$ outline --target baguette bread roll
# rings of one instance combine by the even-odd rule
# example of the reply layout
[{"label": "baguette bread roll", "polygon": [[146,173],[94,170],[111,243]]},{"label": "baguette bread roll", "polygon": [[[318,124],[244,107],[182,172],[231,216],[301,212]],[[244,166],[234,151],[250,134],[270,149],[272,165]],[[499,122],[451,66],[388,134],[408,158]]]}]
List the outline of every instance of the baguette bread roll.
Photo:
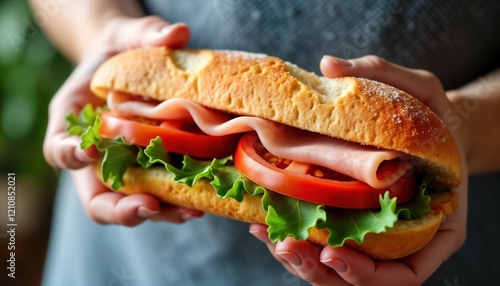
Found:
[{"label": "baguette bread roll", "polygon": [[346,77],[332,79],[318,76],[275,57],[242,52],[203,50],[194,51],[184,50],[171,50],[164,47],[129,51],[118,55],[105,62],[96,72],[91,83],[91,90],[100,97],[106,98],[110,90],[143,96],[161,101],[171,98],[184,98],[208,107],[234,114],[257,116],[295,127],[358,143],[403,152],[414,157],[415,164],[436,175],[439,182],[456,188],[461,182],[460,154],[454,138],[438,116],[422,103],[405,92],[378,82],[366,79]]},{"label": "baguette bread roll", "polygon": [[[241,203],[231,198],[223,199],[219,198],[208,180],[201,180],[191,188],[187,185],[174,182],[171,174],[163,167],[155,167],[148,169],[143,169],[139,167],[132,167],[127,170],[124,177],[125,187],[119,189],[118,191],[124,194],[148,193],[156,197],[163,202],[198,210],[224,217],[245,222],[265,224],[266,213],[262,206],[261,197],[246,195]],[[431,210],[426,213],[423,219],[413,220],[398,220],[393,228],[384,233],[376,234],[370,233],[366,235],[363,244],[358,244],[351,240],[346,241],[346,245],[377,259],[389,260],[404,257],[418,251],[430,241],[438,229],[444,216],[453,212],[459,206],[454,191],[432,195]],[[308,240],[322,246],[328,246],[327,240],[330,233],[326,230],[320,230],[312,228]],[[103,183],[99,163],[95,163],[94,167],[97,176]]]},{"label": "baguette bread roll", "polygon": [[[198,50],[172,50],[165,48],[152,48],[126,52],[111,58],[98,69],[91,82],[91,90],[100,97],[105,98],[111,90],[161,101],[171,98],[183,98],[210,108],[237,115],[247,115],[260,117],[298,128],[362,144],[403,152],[410,155],[415,166],[435,175],[440,184],[456,187],[461,184],[461,170],[459,150],[452,135],[440,119],[428,108],[419,101],[401,90],[367,79],[345,77],[332,79],[318,76],[277,58],[264,55],[230,51]],[[183,206],[246,222],[265,224],[266,213],[262,207],[260,198],[246,195],[242,203],[229,199],[219,199],[211,185],[206,181],[200,180],[193,188],[174,182],[170,174],[163,168],[142,169],[137,166],[127,169],[124,177],[125,187],[118,190],[124,194],[147,193],[154,195],[164,202]],[[434,236],[444,216],[454,211],[458,205],[453,192],[434,196],[430,210],[423,219],[397,222],[395,227],[382,234],[368,234],[361,245],[351,241],[346,242],[348,246],[379,259],[395,259],[411,254],[425,246]],[[323,246],[327,245],[328,231],[312,228],[309,240]],[[100,176],[100,166],[95,164],[96,173]]]}]

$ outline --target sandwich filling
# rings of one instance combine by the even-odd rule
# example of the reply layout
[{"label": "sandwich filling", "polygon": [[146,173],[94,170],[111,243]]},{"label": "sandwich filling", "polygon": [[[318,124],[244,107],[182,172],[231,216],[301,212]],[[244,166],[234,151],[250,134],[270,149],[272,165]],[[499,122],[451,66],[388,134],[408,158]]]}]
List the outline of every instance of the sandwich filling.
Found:
[{"label": "sandwich filling", "polygon": [[288,159],[293,161],[306,163],[323,167],[351,177],[367,184],[376,189],[385,189],[399,180],[413,168],[409,160],[409,156],[403,153],[350,142],[323,135],[302,130],[253,116],[245,116],[233,117],[215,110],[210,109],[188,100],[177,98],[164,101],[157,104],[138,100],[130,100],[130,96],[111,91],[108,97],[107,105],[114,114],[127,118],[144,118],[158,120],[189,120],[194,121],[199,129],[210,136],[220,136],[255,131],[265,148],[275,156]]},{"label": "sandwich filling", "polygon": [[[431,175],[419,173],[416,185],[417,192],[409,201],[396,205],[398,198],[391,198],[387,189],[391,184],[405,178],[405,174],[412,170],[411,159],[406,154],[355,144],[297,129],[258,118],[246,116],[235,117],[209,109],[182,99],[174,99],[159,103],[149,101],[139,97],[112,92],[108,98],[109,111],[131,120],[139,119],[160,126],[167,120],[194,121],[201,132],[212,138],[230,136],[234,134],[256,134],[264,149],[276,156],[294,162],[318,166],[313,169],[338,171],[344,177],[353,178],[370,187],[379,187],[384,191],[378,197],[378,206],[367,209],[348,209],[328,206],[317,202],[305,201],[270,191],[245,177],[232,162],[232,156],[221,158],[216,157],[194,158],[185,155],[181,164],[172,161],[167,145],[169,138],[155,137],[143,146],[134,145],[135,137],[131,134],[124,133],[108,138],[100,134],[105,113],[94,110],[92,106],[85,107],[79,116],[71,114],[67,117],[69,134],[82,136],[82,149],[95,145],[102,154],[101,172],[104,182],[108,182],[113,189],[118,190],[124,186],[123,177],[128,167],[139,166],[146,169],[161,164],[172,175],[174,181],[193,186],[200,180],[209,180],[219,198],[224,199],[232,198],[240,202],[244,199],[244,194],[262,197],[262,208],[267,212],[266,221],[271,242],[291,237],[306,240],[312,227],[329,230],[328,244],[335,247],[343,245],[346,240],[353,240],[361,244],[367,233],[381,233],[393,227],[397,219],[420,219],[430,209],[428,192],[439,191],[432,187],[434,179]],[[294,167],[298,165],[289,163]]]}]

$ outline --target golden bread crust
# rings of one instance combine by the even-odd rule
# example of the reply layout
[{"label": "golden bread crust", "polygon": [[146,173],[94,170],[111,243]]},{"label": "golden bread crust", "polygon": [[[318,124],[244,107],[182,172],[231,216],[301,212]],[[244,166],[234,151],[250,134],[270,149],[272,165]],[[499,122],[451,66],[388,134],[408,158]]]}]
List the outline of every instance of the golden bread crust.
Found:
[{"label": "golden bread crust", "polygon": [[461,170],[459,150],[452,135],[439,118],[419,101],[404,92],[381,83],[366,79],[347,77],[332,79],[317,76],[275,57],[241,52],[204,50],[195,51],[183,50],[170,50],[166,48],[153,48],[126,52],[111,58],[98,69],[91,83],[92,90],[99,96],[105,98],[110,90],[140,95],[159,100],[177,97],[188,99],[208,107],[236,114],[258,116],[299,128],[359,143],[403,152],[415,157],[416,164],[437,175],[439,182],[455,187],[461,183]]},{"label": "golden bread crust", "polygon": [[[126,172],[124,177],[125,187],[119,188],[119,192],[125,194],[148,193],[153,195],[163,202],[182,206],[245,222],[265,224],[266,211],[262,208],[261,198],[257,196],[252,196],[245,194],[244,200],[240,203],[231,198],[225,199],[218,198],[214,189],[207,180],[201,180],[192,187],[179,183],[174,182],[171,174],[162,167],[155,167],[148,169],[137,167],[131,167]],[[377,259],[387,260],[400,258],[411,254],[419,250],[429,242],[436,232],[442,220],[443,214],[442,208],[446,209],[447,214],[451,213],[458,206],[453,192],[440,194],[432,205],[432,209],[426,215],[424,219],[407,221],[401,220],[396,222],[395,227],[382,234],[367,234],[363,243],[359,244],[347,240],[346,245]],[[322,246],[327,246],[328,230],[320,230],[312,228],[308,240]],[[100,166],[98,162],[94,166],[98,178],[102,181]]]},{"label": "golden bread crust", "polygon": [[[408,221],[402,220],[398,220],[393,228],[387,230],[386,232],[377,234],[371,233],[366,234],[361,245],[351,240],[346,241],[344,245],[357,250],[375,259],[388,260],[404,257],[414,253],[419,250],[431,240],[440,226],[442,219],[442,211],[439,209],[433,209],[427,213],[423,219]],[[327,246],[325,242],[329,235],[328,231],[314,229],[310,232],[313,239],[308,239],[323,246]]]}]

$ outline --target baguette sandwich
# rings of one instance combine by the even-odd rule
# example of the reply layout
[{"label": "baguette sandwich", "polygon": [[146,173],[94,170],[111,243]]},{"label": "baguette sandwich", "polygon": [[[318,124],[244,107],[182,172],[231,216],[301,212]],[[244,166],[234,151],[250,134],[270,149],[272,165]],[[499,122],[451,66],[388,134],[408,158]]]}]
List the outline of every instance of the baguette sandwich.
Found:
[{"label": "baguette sandwich", "polygon": [[431,240],[445,216],[453,212],[458,206],[453,190],[461,183],[460,154],[454,139],[441,120],[419,101],[402,91],[384,84],[367,79],[346,77],[332,79],[318,76],[272,56],[232,51],[196,50],[173,50],[161,47],[128,51],[112,57],[97,70],[91,82],[91,91],[108,102],[105,108],[85,107],[80,116],[68,115],[69,133],[82,136],[82,149],[94,145],[102,152],[101,160],[95,166],[96,174],[109,188],[125,194],[149,193],[166,203],[178,205],[246,222],[266,224],[272,242],[291,236],[298,240],[307,240],[323,246],[349,246],[377,259],[395,259],[415,253]]}]

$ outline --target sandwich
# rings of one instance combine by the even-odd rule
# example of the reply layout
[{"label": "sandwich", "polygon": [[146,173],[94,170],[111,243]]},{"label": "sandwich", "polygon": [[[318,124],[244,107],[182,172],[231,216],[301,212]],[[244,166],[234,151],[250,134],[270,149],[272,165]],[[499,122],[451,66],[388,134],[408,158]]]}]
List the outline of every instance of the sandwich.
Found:
[{"label": "sandwich", "polygon": [[99,179],[111,189],[125,194],[150,193],[165,203],[178,205],[241,221],[268,225],[269,238],[274,242],[290,236],[297,240],[307,240],[322,246],[351,247],[376,259],[397,259],[418,251],[432,239],[444,218],[459,207],[453,189],[461,184],[460,154],[454,138],[438,116],[418,100],[398,89],[373,80],[351,77],[329,78],[322,77],[273,56],[237,51],[209,50],[180,50],[161,47],[127,51],[116,55],[101,65],[94,75],[91,84],[91,92],[107,101],[104,107],[86,106],[79,115],[71,114],[67,117],[69,134],[81,136],[83,149],[95,145],[102,155],[94,166]]}]

